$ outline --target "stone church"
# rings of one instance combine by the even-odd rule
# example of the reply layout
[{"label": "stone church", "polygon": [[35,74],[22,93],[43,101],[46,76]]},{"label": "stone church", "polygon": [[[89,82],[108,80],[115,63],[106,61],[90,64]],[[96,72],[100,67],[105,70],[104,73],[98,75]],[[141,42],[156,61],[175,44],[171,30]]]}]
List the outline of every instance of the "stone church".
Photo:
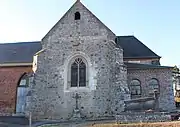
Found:
[{"label": "stone church", "polygon": [[33,118],[41,119],[60,119],[64,120],[72,118],[75,113],[84,118],[94,118],[111,116],[125,111],[125,101],[134,100],[141,98],[153,97],[155,90],[158,94],[158,109],[162,111],[171,111],[175,108],[172,81],[172,68],[167,66],[160,66],[160,59],[161,57],[156,54],[135,37],[133,36],[118,36],[114,33],[106,26],[94,15],[78,0],[77,0],[67,12],[52,28],[44,37],[40,42],[26,42],[18,43],[0,44],[0,114],[9,115],[21,113],[27,114],[31,111]]}]

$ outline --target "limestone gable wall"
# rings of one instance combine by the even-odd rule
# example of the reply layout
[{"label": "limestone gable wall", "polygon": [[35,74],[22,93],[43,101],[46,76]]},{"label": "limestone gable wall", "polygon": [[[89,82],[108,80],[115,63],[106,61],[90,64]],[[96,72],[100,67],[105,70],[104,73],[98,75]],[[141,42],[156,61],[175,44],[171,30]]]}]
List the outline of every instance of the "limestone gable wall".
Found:
[{"label": "limestone gable wall", "polygon": [[[127,72],[125,67],[123,64],[123,49],[116,48],[116,44],[114,42],[116,36],[90,12],[80,3],[76,3],[63,17],[43,39],[42,43],[44,51],[38,55],[37,60],[37,69],[35,74],[33,83],[31,87],[31,91],[32,95],[30,100],[31,104],[29,107],[29,111],[32,111],[33,117],[37,117],[37,119],[68,119],[72,117],[73,113],[73,109],[75,109],[75,101],[74,97],[77,92],[81,97],[78,104],[81,114],[83,118],[102,117],[109,116],[113,115],[118,112],[123,111],[123,102],[126,95],[124,97],[124,93],[128,91],[126,74]],[[68,74],[69,64],[71,60],[76,57],[81,57],[86,60],[88,76],[87,75],[86,87],[78,88],[70,88],[70,83],[68,79]],[[81,20],[74,20],[74,13],[78,11],[81,15]]]}]

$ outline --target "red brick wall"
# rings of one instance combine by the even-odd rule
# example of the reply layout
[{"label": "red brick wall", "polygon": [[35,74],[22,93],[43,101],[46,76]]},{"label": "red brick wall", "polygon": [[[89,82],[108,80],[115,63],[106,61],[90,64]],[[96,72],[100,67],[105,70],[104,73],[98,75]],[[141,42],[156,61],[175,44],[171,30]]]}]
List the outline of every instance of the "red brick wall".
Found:
[{"label": "red brick wall", "polygon": [[21,77],[24,73],[27,73],[32,72],[32,67],[30,66],[26,66],[28,67],[0,67],[0,115],[7,114],[11,114],[15,112],[16,102],[16,95],[18,83]]}]

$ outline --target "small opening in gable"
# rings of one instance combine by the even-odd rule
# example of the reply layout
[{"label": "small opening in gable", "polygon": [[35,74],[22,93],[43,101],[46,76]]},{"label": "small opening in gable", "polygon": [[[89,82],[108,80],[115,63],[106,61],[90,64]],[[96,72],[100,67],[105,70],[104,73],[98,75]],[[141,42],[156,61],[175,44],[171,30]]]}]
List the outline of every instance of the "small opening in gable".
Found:
[{"label": "small opening in gable", "polygon": [[115,41],[116,45],[118,40],[116,36]]},{"label": "small opening in gable", "polygon": [[75,14],[75,20],[80,20],[81,15],[79,14],[81,13],[77,12]]}]

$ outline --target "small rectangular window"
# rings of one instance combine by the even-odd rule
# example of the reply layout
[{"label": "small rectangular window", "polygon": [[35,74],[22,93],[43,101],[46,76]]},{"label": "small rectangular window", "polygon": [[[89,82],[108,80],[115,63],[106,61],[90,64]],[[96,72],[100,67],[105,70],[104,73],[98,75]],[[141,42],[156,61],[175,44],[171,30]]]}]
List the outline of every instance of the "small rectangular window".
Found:
[{"label": "small rectangular window", "polygon": [[81,15],[79,14],[81,13],[77,12],[75,14],[75,20],[80,20]]}]

